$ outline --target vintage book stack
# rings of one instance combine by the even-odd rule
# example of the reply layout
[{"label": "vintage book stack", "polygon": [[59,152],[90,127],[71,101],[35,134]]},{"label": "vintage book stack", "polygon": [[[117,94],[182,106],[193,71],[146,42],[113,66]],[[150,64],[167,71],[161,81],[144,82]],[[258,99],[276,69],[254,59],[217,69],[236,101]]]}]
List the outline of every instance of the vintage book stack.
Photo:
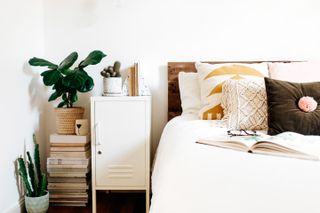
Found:
[{"label": "vintage book stack", "polygon": [[48,183],[48,187],[50,199],[50,205],[63,206],[85,206],[88,202],[88,196],[91,164],[90,163],[91,150],[90,149],[90,136],[62,135],[52,134],[50,137],[50,156],[47,160]]}]

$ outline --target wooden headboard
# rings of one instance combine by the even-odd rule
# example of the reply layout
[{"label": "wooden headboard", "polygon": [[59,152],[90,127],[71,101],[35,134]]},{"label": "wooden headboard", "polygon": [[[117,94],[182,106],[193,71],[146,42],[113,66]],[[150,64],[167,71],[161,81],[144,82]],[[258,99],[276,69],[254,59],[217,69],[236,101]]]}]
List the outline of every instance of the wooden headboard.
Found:
[{"label": "wooden headboard", "polygon": [[[196,68],[195,67],[194,62],[168,62],[168,120],[172,119],[172,118],[181,114],[182,112],[180,97],[179,87],[178,82],[178,73],[182,71],[185,72],[196,72]],[[253,63],[272,62],[280,62],[284,63],[297,62],[299,61],[208,61],[210,62],[205,62],[208,63],[212,64],[231,63]]]}]

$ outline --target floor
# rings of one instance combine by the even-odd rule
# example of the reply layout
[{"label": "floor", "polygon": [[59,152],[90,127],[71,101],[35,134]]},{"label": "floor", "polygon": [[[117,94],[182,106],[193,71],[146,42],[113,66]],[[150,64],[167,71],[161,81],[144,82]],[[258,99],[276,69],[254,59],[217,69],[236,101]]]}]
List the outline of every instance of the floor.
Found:
[{"label": "floor", "polygon": [[[145,213],[145,197],[144,193],[111,193],[99,192],[97,195],[97,213]],[[55,212],[64,213],[91,213],[92,211],[91,207],[91,203],[86,207],[56,207],[50,206],[48,213],[57,213]]]}]

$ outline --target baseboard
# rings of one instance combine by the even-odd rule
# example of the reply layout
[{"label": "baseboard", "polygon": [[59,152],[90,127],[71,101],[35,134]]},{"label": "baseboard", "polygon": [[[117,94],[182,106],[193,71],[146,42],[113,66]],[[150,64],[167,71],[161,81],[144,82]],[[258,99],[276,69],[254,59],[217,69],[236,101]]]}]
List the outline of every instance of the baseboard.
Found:
[{"label": "baseboard", "polygon": [[8,213],[23,213],[25,212],[24,201],[24,197],[23,197],[19,199],[19,201],[14,204],[6,210],[3,212]]}]

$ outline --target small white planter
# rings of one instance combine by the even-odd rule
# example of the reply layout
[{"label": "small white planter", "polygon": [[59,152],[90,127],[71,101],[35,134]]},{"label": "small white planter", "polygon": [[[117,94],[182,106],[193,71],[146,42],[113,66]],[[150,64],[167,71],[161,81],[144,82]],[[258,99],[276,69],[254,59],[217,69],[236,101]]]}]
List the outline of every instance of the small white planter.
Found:
[{"label": "small white planter", "polygon": [[103,78],[103,83],[104,89],[103,94],[109,96],[107,95],[115,96],[119,95],[119,97],[122,93],[122,78],[120,77],[110,77],[108,78]]},{"label": "small white planter", "polygon": [[31,197],[25,196],[25,206],[28,213],[46,213],[49,207],[49,192],[46,193],[46,194],[40,197]]}]

